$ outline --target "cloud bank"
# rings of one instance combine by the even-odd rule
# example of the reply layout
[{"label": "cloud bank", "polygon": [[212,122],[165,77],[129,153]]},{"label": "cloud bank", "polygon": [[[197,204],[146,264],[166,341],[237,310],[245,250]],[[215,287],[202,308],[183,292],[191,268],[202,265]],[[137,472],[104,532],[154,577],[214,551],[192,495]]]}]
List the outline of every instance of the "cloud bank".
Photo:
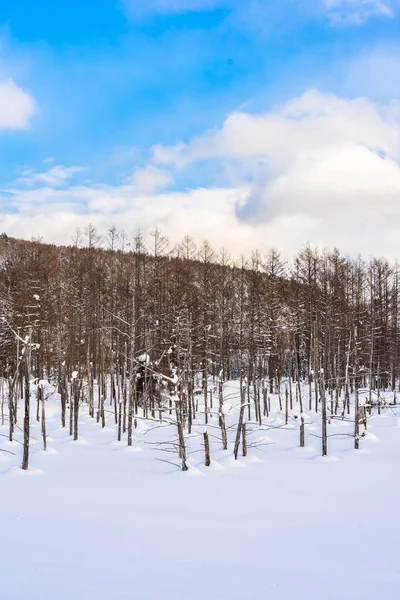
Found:
[{"label": "cloud bank", "polygon": [[393,17],[398,6],[397,0],[324,0],[326,9],[333,24],[353,24],[360,25],[372,17]]},{"label": "cloud bank", "polygon": [[[76,227],[83,228],[90,221],[104,231],[113,223],[130,235],[140,228],[145,234],[159,226],[176,243],[189,233],[200,243],[205,237],[218,247],[224,246],[236,256],[258,247],[261,251],[273,245],[289,257],[308,241],[322,246],[337,247],[352,254],[383,254],[393,258],[399,254],[398,229],[400,222],[400,106],[398,102],[375,104],[365,98],[347,99],[309,89],[304,94],[262,114],[236,112],[228,116],[221,127],[174,146],[155,146],[152,150],[152,160],[146,167],[136,168],[129,182],[114,186],[88,183],[67,184],[77,168],[56,166],[44,173],[29,173],[0,194],[0,219],[7,234],[27,237],[43,234],[47,241],[69,243]],[[217,175],[216,185],[180,191],[163,191],[190,171],[206,172],[210,164]]]},{"label": "cloud bank", "polygon": [[0,82],[0,129],[24,129],[28,127],[30,119],[35,113],[37,109],[35,101],[31,95],[16,85],[12,79],[8,79]]},{"label": "cloud bank", "polygon": [[365,99],[347,100],[311,90],[270,112],[260,115],[237,113],[230,115],[220,129],[207,132],[187,142],[171,147],[156,146],[153,150],[153,158],[155,163],[181,170],[196,162],[216,160],[224,164],[231,162],[251,173],[252,182],[247,198],[237,205],[237,213],[240,219],[256,222],[270,222],[280,216],[298,216],[323,219],[341,217],[344,213],[351,218],[386,220],[399,217],[400,171],[397,161],[400,155],[400,103],[378,106]]}]

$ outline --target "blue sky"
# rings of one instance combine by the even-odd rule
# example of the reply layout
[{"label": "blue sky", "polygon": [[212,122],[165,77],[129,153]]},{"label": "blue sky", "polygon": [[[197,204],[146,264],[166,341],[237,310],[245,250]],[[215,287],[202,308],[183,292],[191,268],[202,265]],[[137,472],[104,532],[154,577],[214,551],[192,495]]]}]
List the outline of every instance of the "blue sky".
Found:
[{"label": "blue sky", "polygon": [[[154,160],[154,147],[172,148],[181,143],[190,149],[194,140],[217,128],[221,132],[229,116],[239,111],[251,116],[269,113],[311,90],[349,102],[365,96],[377,112],[397,99],[400,89],[395,72],[400,65],[399,6],[396,0],[110,0],[91,1],[5,0],[0,5],[0,83],[9,82],[25,97],[12,95],[8,83],[3,90],[3,101],[20,113],[0,120],[0,203],[2,214],[19,214],[21,224],[28,213],[37,220],[20,227],[21,235],[38,234],[33,229],[58,192],[63,190],[62,206],[74,207],[75,214],[101,218],[102,208],[90,206],[76,192],[80,185],[89,190],[112,190],[112,194],[155,194],[171,194],[194,193],[200,189],[241,189],[255,181],[257,190],[273,177],[271,154],[257,158],[257,166],[247,158],[204,153],[182,163]],[[27,207],[25,192],[37,194]],[[65,223],[65,229],[76,223],[70,214]],[[236,206],[235,217],[242,226],[241,213]],[[18,222],[11,222],[11,231],[18,233]],[[116,200],[115,219],[123,205]],[[153,212],[157,212],[157,199],[151,199]],[[57,167],[55,178],[44,174]],[[53,195],[42,190],[54,186]],[[377,145],[382,136],[377,132]],[[365,140],[355,140],[365,146]]]}]

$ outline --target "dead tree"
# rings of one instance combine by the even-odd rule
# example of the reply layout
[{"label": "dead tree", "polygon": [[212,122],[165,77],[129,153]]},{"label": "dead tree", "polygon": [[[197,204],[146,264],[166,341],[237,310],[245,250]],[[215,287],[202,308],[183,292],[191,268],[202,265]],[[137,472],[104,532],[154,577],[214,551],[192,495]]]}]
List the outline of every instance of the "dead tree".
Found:
[{"label": "dead tree", "polygon": [[203,434],[205,450],[205,466],[210,466],[211,463],[210,458],[210,449],[209,438],[206,428]]},{"label": "dead tree", "polygon": [[175,408],[177,428],[178,432],[179,448],[179,453],[181,460],[181,471],[187,471],[188,469],[186,458],[186,447],[184,435],[184,431],[181,416],[180,403],[177,399],[175,402]]},{"label": "dead tree", "polygon": [[235,460],[237,460],[240,443],[242,432],[242,426],[244,421],[245,403],[245,389],[244,386],[241,390],[241,404],[237,429],[236,437],[234,447],[234,454]]},{"label": "dead tree", "polygon": [[319,379],[320,384],[320,388],[322,419],[322,456],[327,456],[327,411],[326,394],[324,376],[323,370],[321,368],[321,376]]},{"label": "dead tree", "polygon": [[359,450],[359,402],[358,379],[358,350],[357,345],[358,341],[357,336],[357,325],[354,328],[354,448]]},{"label": "dead tree", "polygon": [[289,411],[289,398],[288,387],[286,384],[285,389],[285,424],[288,425]]},{"label": "dead tree", "polygon": [[71,396],[71,405],[73,401],[74,433],[74,441],[78,440],[78,434],[79,412],[80,391],[79,386],[79,374],[76,370],[73,374],[73,399]]},{"label": "dead tree", "polygon": [[60,395],[61,401],[61,426],[64,428],[66,425],[66,408],[68,400],[68,388],[66,376],[65,371],[65,363],[60,362],[58,372],[58,387]]},{"label": "dead tree", "polygon": [[301,414],[300,427],[300,447],[304,447],[305,445],[305,425],[304,416],[305,415]]},{"label": "dead tree", "polygon": [[223,372],[221,369],[219,377],[219,422],[221,430],[223,449],[226,450],[228,443],[226,425],[225,421],[225,417],[223,403],[223,382],[222,380],[223,376]]},{"label": "dead tree", "polygon": [[246,422],[243,422],[242,425],[242,453],[243,457],[246,457],[247,455],[247,447],[246,428]]},{"label": "dead tree", "polygon": [[29,456],[30,434],[30,363],[31,341],[31,332],[25,339],[23,349],[23,363],[24,385],[24,425],[23,429],[24,433],[23,448],[23,454],[22,469],[27,470],[29,466]]},{"label": "dead tree", "polygon": [[45,382],[41,381],[38,386],[38,391],[39,389],[41,390],[40,394],[41,404],[41,427],[43,443],[43,448],[46,452],[47,448],[47,442],[46,425],[45,402],[46,398],[45,396],[44,383]]}]

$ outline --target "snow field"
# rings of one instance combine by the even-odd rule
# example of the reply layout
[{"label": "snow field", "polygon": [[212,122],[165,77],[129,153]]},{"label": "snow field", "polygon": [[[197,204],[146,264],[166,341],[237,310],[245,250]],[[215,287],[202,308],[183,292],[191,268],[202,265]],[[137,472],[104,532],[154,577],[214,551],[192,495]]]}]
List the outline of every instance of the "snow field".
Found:
[{"label": "snow field", "polygon": [[0,597],[6,600],[94,600],[128,599],[151,600],[339,600],[397,600],[400,595],[400,570],[398,566],[400,479],[397,474],[400,457],[400,409],[390,407],[368,419],[368,434],[360,440],[360,451],[353,450],[353,422],[334,419],[328,426],[328,457],[321,458],[320,415],[305,410],[306,448],[299,448],[299,419],[292,413],[287,427],[276,396],[271,396],[271,415],[263,418],[263,426],[248,421],[248,456],[234,460],[232,451],[238,414],[238,383],[230,382],[225,385],[225,403],[229,442],[228,451],[221,448],[216,399],[207,429],[210,437],[211,466],[205,467],[203,446],[204,414],[198,414],[191,436],[186,435],[189,470],[181,473],[176,447],[176,428],[165,413],[165,422],[138,419],[131,448],[127,446],[126,433],[119,443],[113,413],[107,413],[106,428],[88,416],[86,405],[80,407],[79,438],[75,443],[60,425],[59,400],[56,394],[46,402],[48,451],[43,452],[40,425],[35,420],[36,403],[32,401],[32,415],[30,469],[21,471],[22,432],[17,429],[14,442],[8,442],[8,423],[0,427],[0,448],[12,453],[0,452]]}]

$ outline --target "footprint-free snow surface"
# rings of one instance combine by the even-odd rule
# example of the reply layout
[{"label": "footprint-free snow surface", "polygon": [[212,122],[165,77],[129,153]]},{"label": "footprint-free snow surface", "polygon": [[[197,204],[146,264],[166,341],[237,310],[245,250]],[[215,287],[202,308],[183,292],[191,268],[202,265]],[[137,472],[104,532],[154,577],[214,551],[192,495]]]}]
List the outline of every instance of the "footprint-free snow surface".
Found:
[{"label": "footprint-free snow surface", "polygon": [[87,406],[80,407],[79,440],[75,442],[60,425],[59,400],[56,394],[47,400],[47,452],[43,451],[40,428],[32,405],[30,469],[21,471],[22,433],[17,429],[14,441],[9,443],[7,419],[0,430],[0,598],[6,600],[346,600],[398,600],[400,596],[400,429],[396,407],[388,407],[369,418],[367,435],[360,440],[360,450],[353,450],[351,414],[343,421],[334,418],[328,426],[328,457],[321,458],[320,417],[312,411],[306,413],[306,448],[299,448],[299,420],[292,411],[287,425],[274,397],[269,417],[264,417],[262,427],[248,421],[248,455],[234,460],[232,451],[238,412],[233,400],[227,415],[230,442],[228,450],[222,450],[217,413],[209,418],[208,430],[211,446],[211,467],[204,466],[204,415],[198,413],[192,435],[187,437],[189,471],[181,473],[175,445],[176,429],[166,413],[164,422],[138,419],[131,448],[127,446],[126,435],[117,443],[113,413],[108,413],[105,428],[88,416]]}]

